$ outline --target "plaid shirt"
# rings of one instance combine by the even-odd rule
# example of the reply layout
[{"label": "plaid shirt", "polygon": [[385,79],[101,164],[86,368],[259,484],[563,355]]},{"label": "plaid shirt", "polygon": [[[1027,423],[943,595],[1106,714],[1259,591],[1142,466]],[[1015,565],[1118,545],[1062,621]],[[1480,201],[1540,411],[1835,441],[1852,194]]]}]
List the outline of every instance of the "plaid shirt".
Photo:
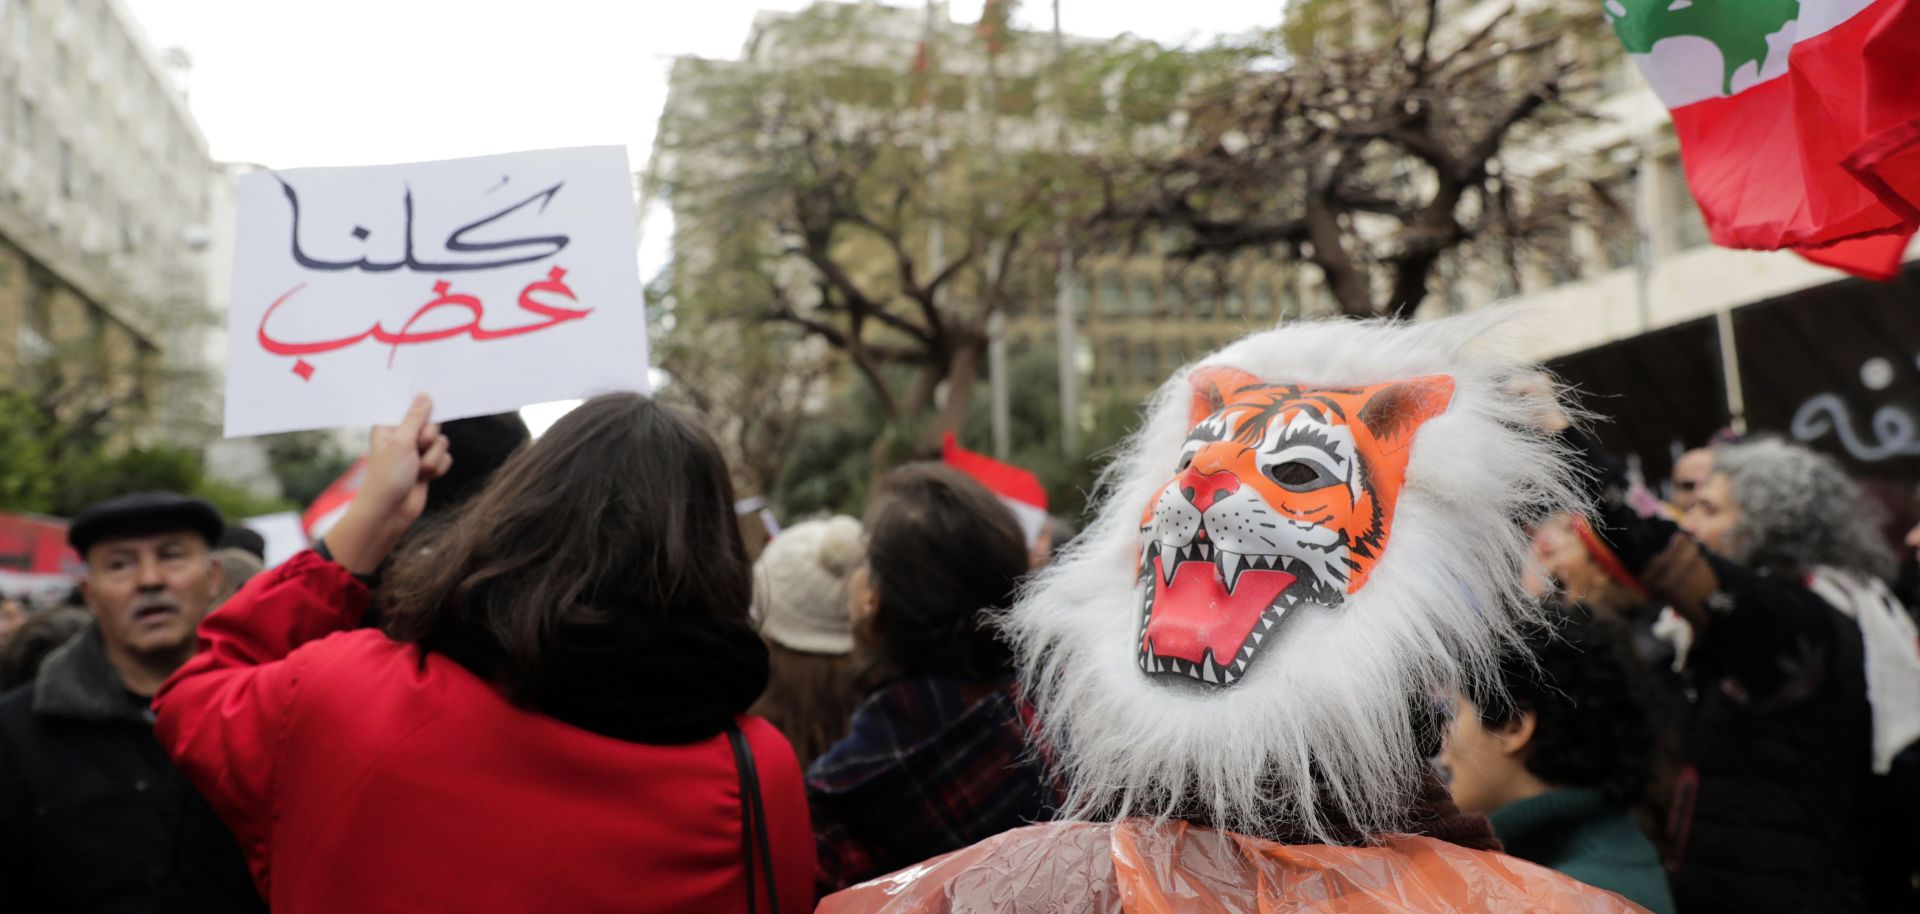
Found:
[{"label": "plaid shirt", "polygon": [[1028,750],[1026,720],[1009,678],[982,682],[948,678],[923,678],[894,683],[867,697],[855,711],[850,733],[808,768],[807,787],[818,849],[818,887],[822,895],[968,845],[1006,830],[1049,818],[1057,799],[1041,763]]}]

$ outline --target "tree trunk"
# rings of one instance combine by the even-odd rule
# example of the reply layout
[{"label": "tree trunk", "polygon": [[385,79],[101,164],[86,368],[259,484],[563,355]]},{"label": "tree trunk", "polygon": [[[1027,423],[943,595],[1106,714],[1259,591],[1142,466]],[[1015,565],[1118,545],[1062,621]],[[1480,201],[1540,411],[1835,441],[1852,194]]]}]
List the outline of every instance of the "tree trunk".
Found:
[{"label": "tree trunk", "polygon": [[1357,262],[1345,248],[1336,212],[1320,193],[1309,197],[1306,207],[1305,220],[1312,249],[1311,261],[1321,268],[1326,283],[1343,313],[1351,316],[1370,317],[1377,314],[1371,296],[1370,281],[1365,264]]},{"label": "tree trunk", "polygon": [[921,436],[922,449],[937,450],[946,432],[958,432],[964,421],[972,390],[976,383],[980,363],[985,347],[985,339],[971,338],[955,349],[946,374],[947,389],[945,402]]}]

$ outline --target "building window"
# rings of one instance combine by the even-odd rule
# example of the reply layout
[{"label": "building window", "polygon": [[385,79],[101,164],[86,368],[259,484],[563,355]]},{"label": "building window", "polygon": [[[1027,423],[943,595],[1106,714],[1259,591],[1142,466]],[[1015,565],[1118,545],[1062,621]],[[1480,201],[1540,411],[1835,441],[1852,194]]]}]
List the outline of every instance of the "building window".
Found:
[{"label": "building window", "polygon": [[1158,347],[1153,340],[1139,340],[1135,351],[1137,361],[1136,376],[1138,380],[1151,385],[1159,380],[1160,373],[1158,362]]},{"label": "building window", "polygon": [[1636,202],[1636,182],[1631,174],[1622,174],[1591,183],[1594,217],[1589,220],[1595,234],[1603,264],[1609,270],[1631,266],[1635,261],[1638,238],[1634,217]]},{"label": "building window", "polygon": [[1296,286],[1298,278],[1291,273],[1276,281],[1275,286],[1278,311],[1275,318],[1283,321],[1300,317],[1300,304]]},{"label": "building window", "polygon": [[1709,241],[1709,235],[1696,202],[1687,183],[1682,162],[1677,154],[1661,159],[1662,183],[1666,189],[1668,223],[1673,226],[1673,246],[1676,251],[1702,246]]},{"label": "building window", "polygon": [[25,326],[45,340],[51,340],[53,335],[52,306],[53,287],[50,277],[30,267],[26,279],[25,312]]},{"label": "building window", "polygon": [[1192,316],[1199,319],[1206,319],[1213,316],[1215,309],[1215,300],[1208,283],[1203,278],[1196,278],[1188,283],[1188,296],[1191,307]]},{"label": "building window", "polygon": [[1124,313],[1125,303],[1125,286],[1124,279],[1118,272],[1109,270],[1103,273],[1100,282],[1098,297],[1099,312],[1102,317],[1116,317]]},{"label": "building window", "polygon": [[55,49],[54,76],[56,83],[64,90],[70,81],[70,65],[71,55],[64,44],[57,44]]},{"label": "building window", "polygon": [[59,184],[61,195],[64,199],[74,199],[76,186],[72,146],[67,140],[60,140],[57,147]]},{"label": "building window", "polygon": [[1224,310],[1227,317],[1236,320],[1245,317],[1245,298],[1241,289],[1237,286],[1230,286],[1226,291],[1224,298]]},{"label": "building window", "polygon": [[16,144],[30,155],[34,152],[37,116],[36,108],[31,102],[21,99],[18,108],[18,120],[16,132]]},{"label": "building window", "polygon": [[32,9],[28,0],[19,0],[14,7],[11,25],[13,31],[15,56],[25,65],[32,45],[31,26]]},{"label": "building window", "polygon": [[1031,299],[1028,303],[1028,313],[1035,315],[1049,315],[1054,312],[1059,284],[1067,279],[1063,276],[1036,271],[1030,274],[1024,286],[1024,293]]},{"label": "building window", "polygon": [[1154,315],[1159,300],[1153,281],[1146,277],[1135,276],[1130,283],[1132,302],[1132,313],[1138,317],[1150,317]]}]

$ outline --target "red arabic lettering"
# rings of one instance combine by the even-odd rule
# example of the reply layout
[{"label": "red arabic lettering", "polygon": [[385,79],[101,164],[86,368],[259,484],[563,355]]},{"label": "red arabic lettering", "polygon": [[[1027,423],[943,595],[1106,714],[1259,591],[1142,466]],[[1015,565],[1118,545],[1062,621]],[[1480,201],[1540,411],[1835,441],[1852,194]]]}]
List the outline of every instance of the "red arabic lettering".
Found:
[{"label": "red arabic lettering", "polygon": [[[468,333],[478,339],[480,321],[484,313],[484,308],[479,299],[471,295],[451,292],[451,284],[442,278],[432,287],[437,297],[416,310],[401,327],[399,333],[387,334],[381,325],[376,324],[372,331],[374,338],[391,345],[388,362],[390,369],[400,346],[434,341]],[[421,318],[435,310],[450,305],[465,308],[472,317],[467,324],[417,333],[410,332]]]},{"label": "red arabic lettering", "polygon": [[519,335],[544,329],[551,326],[587,316],[592,309],[571,309],[544,304],[532,297],[535,291],[546,291],[565,296],[568,300],[579,301],[572,290],[563,281],[567,271],[557,265],[549,270],[546,280],[531,283],[522,290],[517,299],[517,304],[522,310],[546,317],[548,321],[497,330],[488,330],[475,326],[472,335],[475,340],[489,340]]},{"label": "red arabic lettering", "polygon": [[[578,297],[564,281],[567,271],[557,265],[548,271],[545,279],[531,282],[518,294],[517,305],[521,310],[544,318],[533,323],[491,330],[482,326],[485,310],[479,297],[454,291],[450,283],[442,278],[431,288],[436,296],[414,311],[396,332],[378,323],[357,334],[334,339],[306,342],[288,342],[277,339],[268,334],[267,325],[273,314],[305,288],[307,283],[297,284],[272,302],[263,314],[257,333],[260,346],[271,354],[299,356],[328,352],[349,347],[369,338],[390,346],[388,365],[390,369],[400,347],[446,339],[464,334],[478,343],[528,334],[588,316],[592,308],[568,308],[540,301],[534,293],[547,292],[578,303]],[[438,329],[419,331],[413,329],[427,314],[449,307],[464,309],[470,317],[466,322]],[[301,377],[311,377],[311,369]]]}]

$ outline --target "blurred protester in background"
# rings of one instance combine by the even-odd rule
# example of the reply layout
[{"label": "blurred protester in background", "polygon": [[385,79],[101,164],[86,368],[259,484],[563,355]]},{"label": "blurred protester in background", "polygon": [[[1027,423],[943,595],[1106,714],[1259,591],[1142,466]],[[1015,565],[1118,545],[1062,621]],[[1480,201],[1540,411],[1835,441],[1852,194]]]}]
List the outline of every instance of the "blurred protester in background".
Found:
[{"label": "blurred protester in background", "polygon": [[1499,681],[1458,699],[1440,760],[1449,774],[1452,797],[1463,812],[1487,814],[1506,852],[1619,894],[1657,914],[1673,914],[1674,906],[1659,855],[1630,813],[1649,785],[1656,744],[1648,697],[1635,674],[1635,662],[1625,654],[1619,626],[1587,616],[1585,608],[1571,605],[1554,608],[1560,624],[1534,626],[1526,637],[1531,656],[1510,651],[1501,664]]},{"label": "blurred protester in background", "polygon": [[426,422],[431,403],[419,397],[400,426],[374,430],[364,483],[341,521],[315,546],[252,583],[203,625],[204,649],[159,696],[157,735],[233,830],[273,911],[683,911],[806,910],[814,867],[799,769],[786,742],[770,724],[743,714],[767,684],[766,648],[750,625],[751,573],[734,523],[728,470],[712,438],[690,417],[635,394],[607,394],[579,406],[399,556],[383,578],[387,632],[360,628],[373,597],[366,583],[407,535],[448,465],[449,440]]},{"label": "blurred protester in background", "polygon": [[846,735],[856,699],[851,654],[854,646],[850,611],[849,580],[864,558],[861,523],[851,517],[839,516],[806,522],[787,529],[767,546],[754,566],[761,635],[767,640],[771,666],[768,688],[750,712],[767,719],[789,739],[803,768]]},{"label": "blurred protester in background", "polygon": [[1015,692],[1009,649],[988,622],[991,614],[1007,609],[1030,564],[1028,550],[1013,515],[994,495],[965,474],[941,464],[921,463],[898,467],[886,477],[868,510],[866,560],[851,582],[863,699],[854,713],[850,734],[813,763],[806,778],[819,850],[819,884],[822,895],[1048,816],[1054,796],[1043,767],[1028,751],[1026,722]]},{"label": "blurred protester in background", "polygon": [[1714,453],[1711,447],[1701,447],[1686,451],[1675,461],[1671,475],[1671,504],[1676,511],[1682,514],[1690,510],[1697,498],[1700,487],[1704,485],[1714,468]]},{"label": "blurred protester in background", "polygon": [[0,693],[32,681],[46,656],[89,626],[93,616],[83,608],[61,605],[31,613],[0,652]]},{"label": "blurred protester in background", "polygon": [[445,476],[435,481],[429,490],[422,514],[423,519],[442,517],[480,491],[509,458],[532,440],[529,429],[517,410],[504,413],[452,420],[441,424],[442,433],[449,441],[449,453],[454,459]]},{"label": "blurred protester in background", "polygon": [[213,557],[221,565],[223,585],[214,602],[215,607],[222,604],[240,590],[250,579],[265,569],[261,559],[250,552],[242,549],[229,547],[216,550]]},{"label": "blurred protester in background", "polygon": [[1068,545],[1075,533],[1073,526],[1065,520],[1053,515],[1048,515],[1041,527],[1040,532],[1030,547],[1030,563],[1032,568],[1037,570],[1051,564],[1060,551]]},{"label": "blurred protester in background", "polygon": [[1662,519],[1637,515],[1615,493],[1604,493],[1602,531],[1626,567],[1685,621],[1690,637],[1679,658],[1688,682],[1681,749],[1684,766],[1673,803],[1672,889],[1682,912],[1871,911],[1879,899],[1900,891],[1886,844],[1869,812],[1874,770],[1884,771],[1920,731],[1920,655],[1910,618],[1889,603],[1879,579],[1893,567],[1872,506],[1833,461],[1797,445],[1765,439],[1716,447],[1713,470],[1683,520],[1684,536]]},{"label": "blurred protester in background", "polygon": [[0,595],[0,650],[4,648],[13,635],[23,624],[27,624],[27,605],[5,595]]},{"label": "blurred protester in background", "polygon": [[210,550],[224,527],[218,511],[204,501],[164,492],[114,498],[82,509],[68,529],[69,542],[87,564],[82,593],[93,622],[46,656],[33,680],[0,698],[0,886],[8,910],[43,912],[130,912],[150,910],[166,829],[160,788],[171,766],[154,738],[150,698],[195,651],[195,630],[222,586],[221,571]]},{"label": "blurred protester in background", "polygon": [[266,557],[266,544],[264,536],[258,532],[241,524],[229,524],[223,532],[220,539],[215,545],[216,551],[231,549],[251,555],[264,565]]},{"label": "blurred protester in background", "polygon": [[1576,514],[1559,514],[1544,523],[1534,532],[1534,554],[1551,578],[1547,589],[1603,618],[1624,619],[1640,612],[1650,599],[1645,589],[1600,542],[1585,518]]},{"label": "blurred protester in background", "polygon": [[[1908,609],[1910,615],[1920,615],[1920,521],[1903,536],[1904,551],[1902,555],[1900,581],[1897,591]],[[1920,517],[1920,490],[1916,490],[1914,497],[1915,514]]]},{"label": "blurred protester in background", "polygon": [[10,596],[0,595],[0,650],[6,645],[14,635],[27,621],[30,614],[24,603]]}]

